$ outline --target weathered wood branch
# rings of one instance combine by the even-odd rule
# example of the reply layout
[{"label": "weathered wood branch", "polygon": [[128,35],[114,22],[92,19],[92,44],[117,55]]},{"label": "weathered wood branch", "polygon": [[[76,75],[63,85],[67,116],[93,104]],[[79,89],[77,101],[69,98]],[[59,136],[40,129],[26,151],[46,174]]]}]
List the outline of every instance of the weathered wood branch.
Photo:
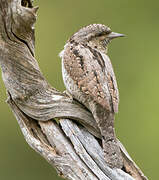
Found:
[{"label": "weathered wood branch", "polygon": [[[57,171],[59,175],[65,178],[75,180],[94,180],[98,179],[107,180],[146,180],[146,178],[130,157],[120,142],[118,142],[122,152],[124,161],[124,165],[123,169],[112,169],[108,167],[104,160],[103,153],[100,143],[100,135],[99,130],[90,112],[83,106],[64,93],[58,91],[50,86],[43,76],[40,70],[37,62],[34,57],[34,24],[36,20],[36,14],[37,8],[34,8],[30,0],[0,0],[0,63],[2,70],[2,75],[8,95],[8,102],[17,120],[25,138],[29,145],[49,162]],[[58,121],[54,120],[58,117]]]}]

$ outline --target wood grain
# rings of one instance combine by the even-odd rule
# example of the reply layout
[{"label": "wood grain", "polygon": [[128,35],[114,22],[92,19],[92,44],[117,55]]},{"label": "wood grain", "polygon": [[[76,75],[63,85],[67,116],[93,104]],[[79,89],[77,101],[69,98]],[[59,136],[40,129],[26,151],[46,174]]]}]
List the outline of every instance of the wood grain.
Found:
[{"label": "wood grain", "polygon": [[[31,147],[48,161],[57,171],[57,172],[61,177],[73,180],[95,180],[99,179],[104,180],[131,180],[135,179],[140,180],[146,180],[146,178],[130,157],[119,141],[119,144],[123,153],[123,157],[125,162],[123,170],[117,169],[110,169],[105,162],[100,144],[100,139],[96,140],[95,136],[100,138],[99,130],[90,112],[80,104],[72,100],[67,94],[62,93],[51,87],[42,74],[37,62],[34,57],[34,25],[36,21],[36,14],[37,8],[33,8],[31,1],[26,1],[30,4],[25,7],[26,3],[22,3],[21,0],[0,0],[0,63],[2,70],[2,76],[8,95],[8,99],[7,101],[15,116],[27,142]],[[58,123],[53,119],[58,117]]]}]

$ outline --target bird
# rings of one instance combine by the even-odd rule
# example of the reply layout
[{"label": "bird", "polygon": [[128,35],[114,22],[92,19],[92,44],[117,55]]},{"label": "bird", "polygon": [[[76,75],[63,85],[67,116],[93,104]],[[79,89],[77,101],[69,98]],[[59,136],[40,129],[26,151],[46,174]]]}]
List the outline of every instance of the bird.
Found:
[{"label": "bird", "polygon": [[117,143],[117,139],[115,133],[114,125],[115,115],[118,111],[119,97],[119,93],[115,76],[111,62],[107,54],[108,48],[108,44],[114,39],[118,37],[122,37],[125,35],[118,33],[112,32],[108,26],[101,24],[92,24],[82,28],[71,36],[69,40],[66,43],[63,50],[61,51],[60,56],[62,60],[62,73],[64,84],[68,93],[76,100],[85,106],[92,114],[100,130],[101,135],[102,139],[102,144],[104,157],[106,162],[110,168],[123,168],[123,161],[122,154],[119,147]]}]

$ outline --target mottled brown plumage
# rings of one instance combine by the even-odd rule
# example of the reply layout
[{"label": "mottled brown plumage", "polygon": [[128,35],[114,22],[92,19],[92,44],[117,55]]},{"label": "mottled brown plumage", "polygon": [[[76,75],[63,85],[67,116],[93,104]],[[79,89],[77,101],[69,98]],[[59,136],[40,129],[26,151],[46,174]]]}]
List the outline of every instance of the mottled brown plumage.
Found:
[{"label": "mottled brown plumage", "polygon": [[116,112],[118,112],[119,95],[116,80],[111,63],[109,58],[106,54],[107,50],[107,46],[110,41],[111,40],[116,37],[123,36],[123,35],[116,33],[111,32],[110,28],[104,25],[98,24],[94,24],[88,26],[81,29],[70,38],[61,54],[62,60],[62,67],[63,77],[66,88],[71,95],[77,100],[86,106],[92,113],[100,129],[102,137],[103,146],[104,154],[106,161],[110,167],[115,167],[122,168],[123,164],[122,156],[119,148],[117,144],[115,135],[114,126],[114,116]]}]

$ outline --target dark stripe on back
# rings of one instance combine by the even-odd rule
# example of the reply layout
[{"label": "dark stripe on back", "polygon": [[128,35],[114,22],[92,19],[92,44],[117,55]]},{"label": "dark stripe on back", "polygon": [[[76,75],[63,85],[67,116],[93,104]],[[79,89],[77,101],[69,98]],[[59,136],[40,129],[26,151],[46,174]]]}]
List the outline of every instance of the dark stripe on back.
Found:
[{"label": "dark stripe on back", "polygon": [[94,71],[94,77],[95,75],[98,85],[99,83],[97,73],[94,69],[93,73]]},{"label": "dark stripe on back", "polygon": [[102,56],[99,52],[94,49],[93,49],[89,46],[86,47],[92,52],[92,53],[94,57],[94,59],[98,61],[98,63],[100,66],[102,70],[103,71],[104,71],[105,65],[105,64],[104,60]]},{"label": "dark stripe on back", "polygon": [[80,55],[78,51],[79,50],[74,49],[73,52],[74,55],[75,53],[76,57],[79,57],[80,61],[79,62],[81,66],[81,67],[84,71],[84,67],[83,56]]}]

